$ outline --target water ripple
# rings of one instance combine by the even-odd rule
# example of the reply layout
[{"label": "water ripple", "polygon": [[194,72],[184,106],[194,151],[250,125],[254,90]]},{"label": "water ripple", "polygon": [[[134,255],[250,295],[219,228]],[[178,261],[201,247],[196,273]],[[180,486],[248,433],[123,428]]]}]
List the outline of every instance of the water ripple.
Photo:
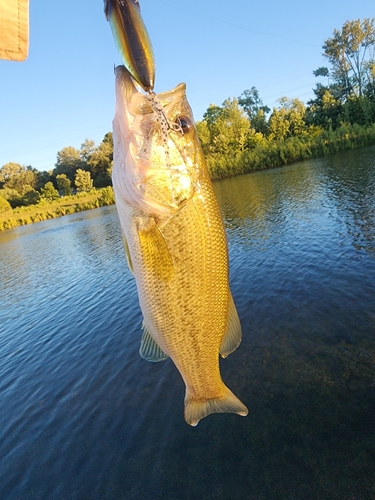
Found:
[{"label": "water ripple", "polygon": [[231,266],[231,287],[244,330],[241,348],[220,363],[225,382],[248,404],[250,411],[246,420],[234,415],[212,415],[192,430],[183,420],[184,383],[171,361],[150,364],[138,357],[141,318],[134,281],[126,266],[118,221],[114,206],[0,232],[1,314],[0,331],[0,497],[9,500],[109,499],[213,499],[372,498],[375,481],[373,410],[375,403],[375,202],[374,147],[288,167],[230,179],[215,184],[227,231]]}]

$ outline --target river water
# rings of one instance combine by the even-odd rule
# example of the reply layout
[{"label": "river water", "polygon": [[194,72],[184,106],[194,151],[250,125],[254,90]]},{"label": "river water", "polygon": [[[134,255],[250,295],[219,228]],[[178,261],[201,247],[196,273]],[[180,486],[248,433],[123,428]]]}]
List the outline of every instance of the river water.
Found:
[{"label": "river water", "polygon": [[115,207],[107,207],[1,232],[0,239],[0,500],[235,499],[350,499],[375,500],[375,147],[238,177],[214,183],[227,229],[231,266],[231,286],[243,328],[243,342],[236,352],[221,362],[222,378],[250,409],[247,418],[226,414],[208,416],[192,429],[183,420],[184,383],[171,361],[148,363],[138,356],[141,320],[134,280],[127,269]]}]

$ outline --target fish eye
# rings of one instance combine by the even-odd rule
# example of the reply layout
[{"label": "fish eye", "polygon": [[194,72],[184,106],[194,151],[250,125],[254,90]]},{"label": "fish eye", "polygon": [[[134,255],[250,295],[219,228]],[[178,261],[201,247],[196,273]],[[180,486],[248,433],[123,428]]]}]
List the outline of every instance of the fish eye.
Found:
[{"label": "fish eye", "polygon": [[191,130],[192,126],[192,121],[187,117],[182,115],[178,117],[177,117],[175,121],[175,122],[181,129],[184,134],[186,134]]}]

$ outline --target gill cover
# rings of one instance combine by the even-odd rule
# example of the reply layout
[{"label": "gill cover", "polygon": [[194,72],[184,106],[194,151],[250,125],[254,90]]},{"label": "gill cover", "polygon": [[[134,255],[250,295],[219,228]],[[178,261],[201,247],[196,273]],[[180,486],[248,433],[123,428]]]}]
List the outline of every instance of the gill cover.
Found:
[{"label": "gill cover", "polygon": [[154,88],[155,68],[154,57],[151,42],[140,12],[140,6],[138,0],[104,0],[104,9],[106,17],[110,24],[115,42],[122,58],[123,63],[133,77],[145,91],[150,91]]}]

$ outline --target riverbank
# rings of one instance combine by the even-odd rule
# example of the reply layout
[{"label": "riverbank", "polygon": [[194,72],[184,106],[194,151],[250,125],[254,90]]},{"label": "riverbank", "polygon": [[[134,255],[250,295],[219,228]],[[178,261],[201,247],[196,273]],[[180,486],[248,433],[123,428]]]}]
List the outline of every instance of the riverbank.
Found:
[{"label": "riverbank", "polygon": [[79,193],[77,195],[67,196],[51,202],[45,201],[41,202],[36,205],[30,205],[8,210],[0,214],[0,231],[23,225],[29,224],[74,213],[114,204],[114,196],[112,186],[99,189],[94,189],[89,192]]},{"label": "riverbank", "polygon": [[[212,181],[229,177],[287,165],[300,161],[326,156],[340,151],[357,149],[368,146],[375,145],[375,124],[365,127],[357,125],[344,124],[334,131],[324,131],[316,136],[301,136],[291,137],[281,142],[272,142],[232,155],[206,155],[206,160]],[[51,202],[44,201],[37,204],[8,210],[0,214],[0,231],[11,228],[62,216],[115,203],[112,186],[70,196]]]},{"label": "riverbank", "polygon": [[300,161],[326,156],[340,151],[357,149],[375,144],[375,123],[366,127],[355,124],[344,124],[335,130],[322,130],[316,135],[306,135],[294,136],[281,141],[270,141],[266,143],[233,155],[206,154],[206,162],[213,180],[282,166]]}]

